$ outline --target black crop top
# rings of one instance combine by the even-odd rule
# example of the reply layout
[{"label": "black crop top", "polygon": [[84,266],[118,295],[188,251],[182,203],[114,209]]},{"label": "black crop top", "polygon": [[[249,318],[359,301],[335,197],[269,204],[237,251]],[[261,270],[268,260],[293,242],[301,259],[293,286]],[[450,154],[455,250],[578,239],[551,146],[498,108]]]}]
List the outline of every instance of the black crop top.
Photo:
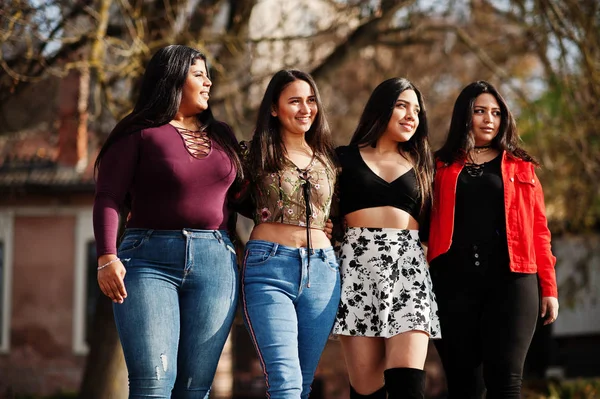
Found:
[{"label": "black crop top", "polygon": [[362,209],[385,206],[391,206],[405,211],[418,220],[421,206],[420,195],[414,167],[390,183],[381,178],[370,169],[361,156],[357,146],[343,146],[336,149],[337,156],[342,170],[338,180],[338,191],[340,216]]}]

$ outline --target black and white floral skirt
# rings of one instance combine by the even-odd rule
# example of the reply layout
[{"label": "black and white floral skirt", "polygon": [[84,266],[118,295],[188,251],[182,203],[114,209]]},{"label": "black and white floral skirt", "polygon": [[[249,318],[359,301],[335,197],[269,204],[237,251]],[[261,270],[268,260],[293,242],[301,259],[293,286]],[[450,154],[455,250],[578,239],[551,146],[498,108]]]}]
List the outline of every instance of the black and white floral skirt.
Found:
[{"label": "black and white floral skirt", "polygon": [[339,253],[342,284],[341,300],[332,334],[342,335],[376,337],[388,338],[404,332],[416,330],[427,332],[431,338],[441,338],[437,305],[425,256],[416,230],[407,230],[383,228],[347,228]]}]

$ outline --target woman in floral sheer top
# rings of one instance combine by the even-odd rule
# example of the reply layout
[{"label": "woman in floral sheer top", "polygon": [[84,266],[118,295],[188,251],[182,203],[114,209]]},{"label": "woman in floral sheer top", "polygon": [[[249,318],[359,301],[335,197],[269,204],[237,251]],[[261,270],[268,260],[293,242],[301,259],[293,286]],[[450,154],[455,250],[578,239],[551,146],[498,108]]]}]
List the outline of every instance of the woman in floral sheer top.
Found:
[{"label": "woman in floral sheer top", "polygon": [[268,85],[260,107],[254,135],[250,144],[243,146],[250,184],[248,188],[253,200],[252,217],[256,223],[246,247],[242,273],[242,300],[244,320],[257,352],[264,374],[269,398],[307,398],[317,365],[332,327],[340,298],[340,282],[338,264],[329,240],[323,230],[329,214],[336,177],[331,136],[323,112],[319,94],[315,83],[310,75],[296,70],[284,70],[275,74]]}]

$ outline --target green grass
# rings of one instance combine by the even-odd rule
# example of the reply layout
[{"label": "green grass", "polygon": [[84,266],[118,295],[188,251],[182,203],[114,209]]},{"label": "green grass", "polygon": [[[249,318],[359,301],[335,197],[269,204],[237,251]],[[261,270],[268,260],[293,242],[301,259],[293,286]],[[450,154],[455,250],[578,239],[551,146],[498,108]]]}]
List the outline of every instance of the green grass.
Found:
[{"label": "green grass", "polygon": [[600,378],[594,379],[580,379],[560,381],[527,381],[523,390],[523,399],[596,399],[600,398]]}]

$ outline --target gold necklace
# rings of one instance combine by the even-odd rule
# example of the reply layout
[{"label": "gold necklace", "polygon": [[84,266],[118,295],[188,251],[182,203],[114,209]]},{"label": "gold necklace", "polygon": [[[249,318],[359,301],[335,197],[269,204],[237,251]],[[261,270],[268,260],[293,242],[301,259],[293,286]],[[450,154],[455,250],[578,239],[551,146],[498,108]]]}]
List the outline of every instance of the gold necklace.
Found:
[{"label": "gold necklace", "polygon": [[474,147],[474,150],[476,154],[481,154],[479,153],[485,152],[491,149],[491,145],[487,145],[487,146]]}]

